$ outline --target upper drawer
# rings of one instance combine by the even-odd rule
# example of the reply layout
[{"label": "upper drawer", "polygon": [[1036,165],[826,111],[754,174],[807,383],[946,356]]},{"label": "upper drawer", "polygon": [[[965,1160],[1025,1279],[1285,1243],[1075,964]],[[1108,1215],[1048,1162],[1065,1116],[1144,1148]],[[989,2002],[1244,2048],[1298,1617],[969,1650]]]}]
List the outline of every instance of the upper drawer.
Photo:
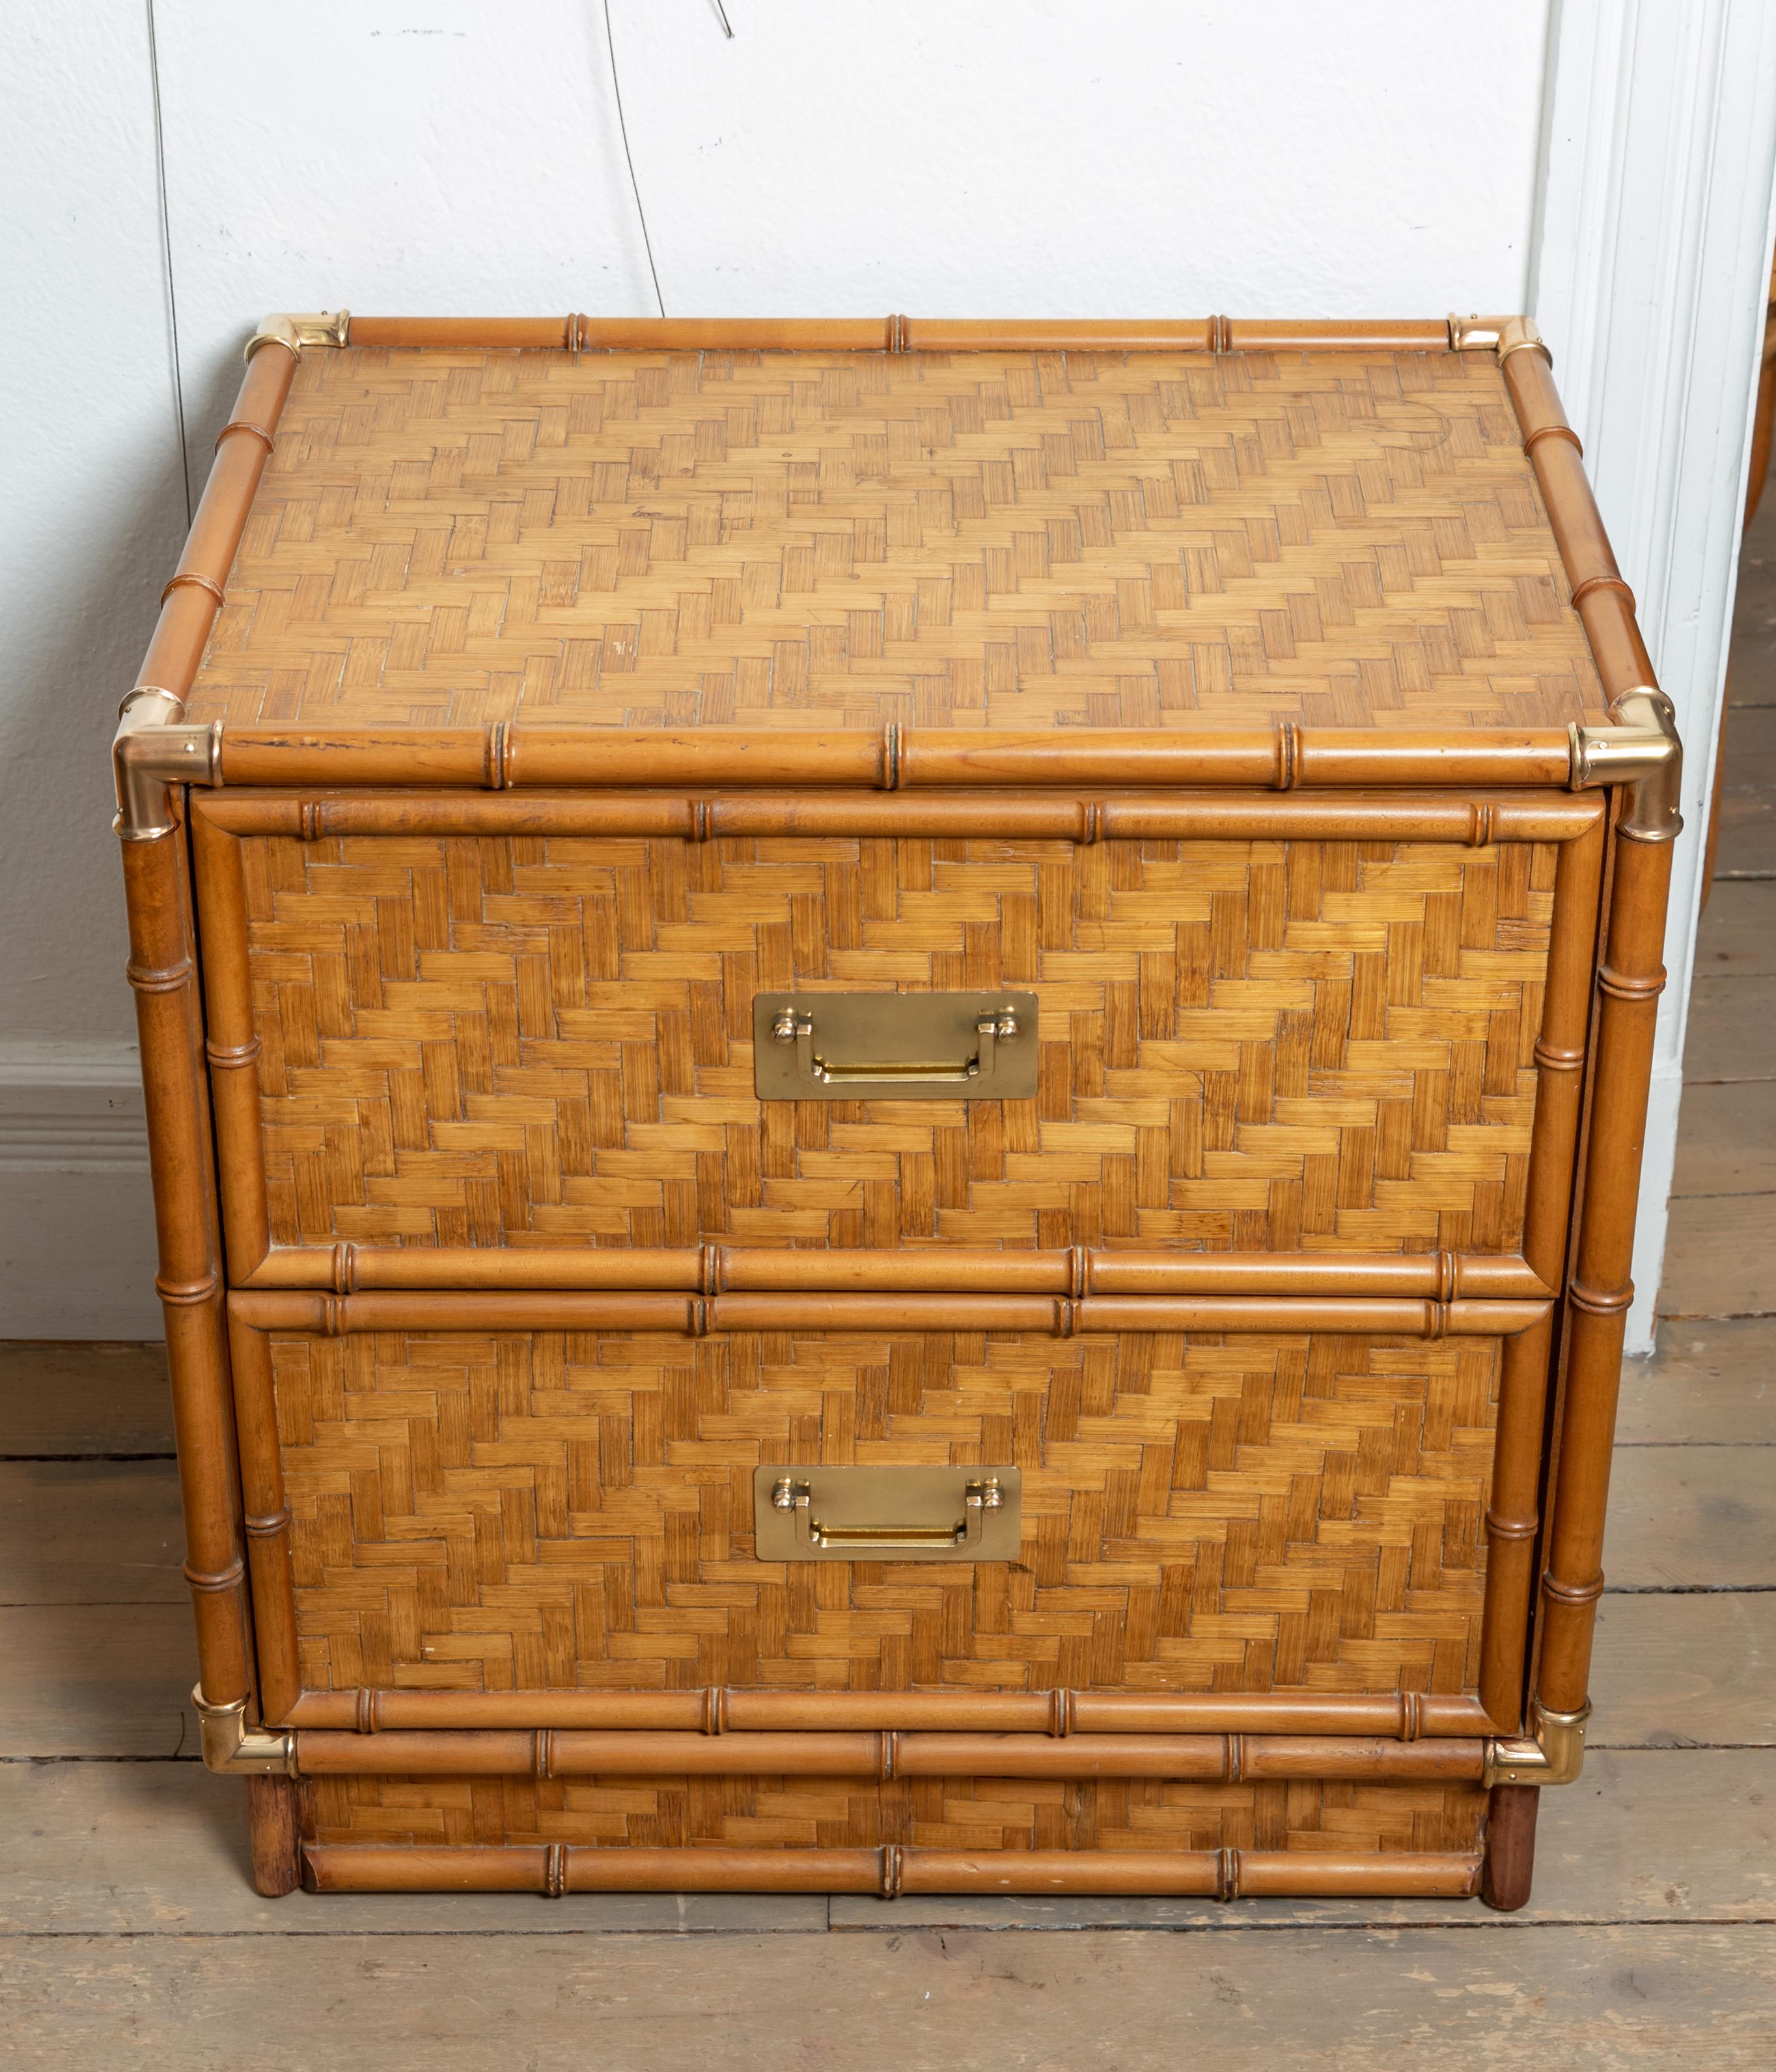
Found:
[{"label": "upper drawer", "polygon": [[[1595,916],[1597,840],[1286,839],[1263,837],[1085,841],[916,834],[715,837],[577,833],[565,802],[528,802],[526,833],[461,832],[491,817],[441,800],[376,801],[392,831],[327,834],[339,812],[225,795],[197,805],[199,901],[232,1275],[240,1280],[274,1248],[358,1248],[360,1268],[386,1249],[524,1247],[546,1281],[546,1254],[604,1248],[919,1251],[1087,1248],[1178,1256],[1518,1254],[1533,1185],[1565,1198]],[[760,993],[902,993],[1004,988],[1034,993],[1038,1021],[1033,1097],[760,1100],[754,1087],[754,1004]],[[1596,834],[1594,805],[1557,800],[1537,807],[1544,836]],[[1569,1116],[1537,1118],[1540,1061],[1572,1084]],[[1565,1030],[1544,1027],[1550,970],[1566,972]]]}]

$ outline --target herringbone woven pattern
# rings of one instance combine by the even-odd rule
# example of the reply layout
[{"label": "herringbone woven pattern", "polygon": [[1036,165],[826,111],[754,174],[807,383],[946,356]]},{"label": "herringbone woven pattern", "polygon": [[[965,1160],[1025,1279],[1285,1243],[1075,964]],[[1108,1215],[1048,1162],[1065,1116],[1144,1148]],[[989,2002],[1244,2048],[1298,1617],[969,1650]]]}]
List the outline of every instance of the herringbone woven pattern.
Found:
[{"label": "herringbone woven pattern", "polygon": [[1304,1783],[1221,1786],[1154,1781],[906,1780],[743,1778],[604,1778],[537,1782],[525,1778],[323,1778],[312,1783],[310,1840],[457,1846],[553,1842],[622,1848],[858,1848],[892,1844],[950,1850],[1238,1848],[1314,1852],[1468,1852],[1478,1848],[1486,1794],[1474,1787]]},{"label": "herringbone woven pattern", "polygon": [[[771,1334],[710,1338],[446,1334],[274,1340],[305,1685],[434,1689],[774,1688],[1459,1692],[1474,1679],[1481,1606],[1482,1523],[1494,1410],[1495,1344],[1486,1340],[1388,1343],[1345,1337],[1099,1338],[1064,1342],[1018,1336]],[[771,1462],[1013,1463],[1023,1469],[1023,1556],[1018,1564],[760,1564],[752,1556],[753,1468]]]},{"label": "herringbone woven pattern", "polygon": [[380,727],[534,717],[608,726],[1141,727],[1300,722],[1322,726],[1537,727],[1601,717],[1600,690],[1497,365],[1482,354],[589,354],[352,350],[304,354],[190,709],[199,719]]},{"label": "herringbone woven pattern", "polygon": [[[272,1231],[278,1244],[858,1246],[1133,1244],[1211,1250],[1501,1252],[1520,1242],[1556,853],[1549,847],[1326,843],[496,839],[378,837],[313,841],[253,837],[245,849]],[[758,1104],[752,1092],[752,997],[791,986],[913,990],[1034,985],[1042,1001],[1039,1093],[1034,1100]]]}]

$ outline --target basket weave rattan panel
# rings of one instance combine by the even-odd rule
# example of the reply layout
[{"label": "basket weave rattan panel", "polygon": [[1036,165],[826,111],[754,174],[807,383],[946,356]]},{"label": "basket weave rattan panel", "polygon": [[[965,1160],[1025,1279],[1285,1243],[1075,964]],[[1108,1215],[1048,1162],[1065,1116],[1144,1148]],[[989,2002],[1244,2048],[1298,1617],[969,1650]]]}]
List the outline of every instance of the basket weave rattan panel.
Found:
[{"label": "basket weave rattan panel", "polygon": [[381,727],[541,717],[604,725],[1132,726],[1269,722],[1439,728],[1544,726],[1601,717],[1602,697],[1512,409],[1490,356],[1437,353],[590,353],[351,350],[303,354],[190,708],[203,720]]},{"label": "basket weave rattan panel", "polygon": [[[1238,1251],[1512,1252],[1521,1237],[1556,850],[1552,846],[1244,843],[606,840],[381,837],[244,841],[272,1235],[278,1244],[923,1245],[1145,1245]],[[1034,1101],[758,1104],[752,1092],[752,996],[805,984],[894,990],[1034,985],[1042,997],[1041,1087]]]},{"label": "basket weave rattan panel", "polygon": [[[303,1684],[310,1688],[665,1688],[761,1684],[787,1688],[1462,1691],[1474,1681],[1482,1601],[1482,1522],[1496,1400],[1496,1341],[1386,1342],[1344,1337],[1095,1338],[1065,1343],[1015,1334],[742,1335],[694,1342],[648,1335],[437,1334],[277,1338],[273,1354],[293,1540]],[[752,1470],[763,1459],[1016,1464],[1024,1470],[1022,1563],[761,1564],[752,1557]]]},{"label": "basket weave rattan panel", "polygon": [[618,1848],[869,1848],[892,1844],[940,1849],[1288,1849],[1312,1852],[1465,1852],[1478,1848],[1486,1794],[1471,1786],[1305,1782],[1223,1786],[1139,1779],[1081,1781],[780,1778],[742,1777],[613,1778],[552,1780],[427,1778],[319,1778],[310,1785],[310,1839],[325,1843],[376,1841],[431,1847],[556,1842]]}]

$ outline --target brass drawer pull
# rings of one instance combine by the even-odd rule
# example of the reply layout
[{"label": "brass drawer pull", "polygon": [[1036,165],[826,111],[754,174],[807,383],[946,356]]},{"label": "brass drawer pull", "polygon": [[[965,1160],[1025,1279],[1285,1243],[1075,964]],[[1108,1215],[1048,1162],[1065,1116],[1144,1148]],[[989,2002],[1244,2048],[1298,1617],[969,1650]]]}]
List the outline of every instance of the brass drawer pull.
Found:
[{"label": "brass drawer pull", "polygon": [[1020,1542],[1021,1474],[1008,1467],[806,1467],[770,1465],[755,1470],[755,1548],[760,1560],[1016,1560]]},{"label": "brass drawer pull", "polygon": [[777,1479],[772,1488],[773,1509],[792,1513],[798,1540],[810,1548],[883,1547],[956,1548],[977,1544],[986,1513],[1003,1507],[1003,1490],[997,1477],[968,1484],[964,1494],[964,1517],[952,1526],[829,1526],[813,1516],[809,1483],[787,1477]]},{"label": "brass drawer pull", "polygon": [[754,1021],[755,1090],[761,1099],[1008,1099],[1034,1096],[1037,1075],[1037,1000],[1034,993],[988,993],[762,994],[755,997]]}]

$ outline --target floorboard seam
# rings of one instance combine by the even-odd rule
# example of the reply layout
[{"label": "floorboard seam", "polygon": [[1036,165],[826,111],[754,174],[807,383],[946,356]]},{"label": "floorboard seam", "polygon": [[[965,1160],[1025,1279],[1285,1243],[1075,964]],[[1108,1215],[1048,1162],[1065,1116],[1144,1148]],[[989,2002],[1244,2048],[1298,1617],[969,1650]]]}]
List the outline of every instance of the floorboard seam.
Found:
[{"label": "floorboard seam", "polygon": [[59,1464],[162,1462],[177,1461],[176,1452],[142,1452],[56,1453],[50,1452],[0,1453],[0,1464],[22,1464],[40,1463]]},{"label": "floorboard seam", "polygon": [[1776,1189],[1746,1189],[1679,1194],[1675,1192],[1668,1198],[1671,1202],[1729,1200],[1749,1201],[1770,1198]]},{"label": "floorboard seam", "polygon": [[1776,1593],[1776,1582],[1767,1583],[1618,1585],[1605,1585],[1603,1596],[1642,1597],[1712,1594],[1759,1594]]},{"label": "floorboard seam", "polygon": [[1776,1313],[1762,1309],[1730,1312],[1698,1312],[1667,1311],[1660,1313],[1659,1322],[1713,1323],[1742,1321],[1766,1321]]}]

